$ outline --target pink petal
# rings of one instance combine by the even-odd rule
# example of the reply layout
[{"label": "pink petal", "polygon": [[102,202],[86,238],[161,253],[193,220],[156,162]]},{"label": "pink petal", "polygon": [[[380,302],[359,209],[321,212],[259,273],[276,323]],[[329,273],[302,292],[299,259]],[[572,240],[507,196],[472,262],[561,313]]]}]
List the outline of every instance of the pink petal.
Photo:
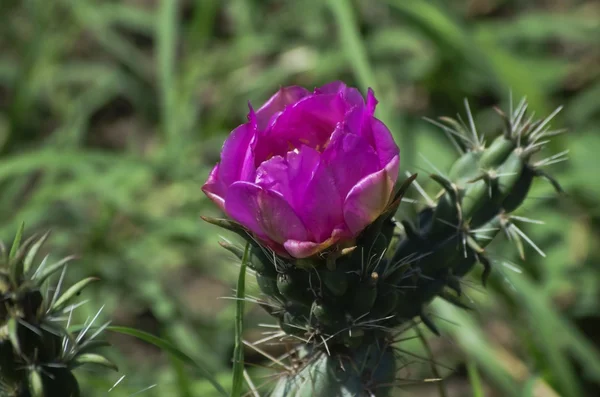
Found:
[{"label": "pink petal", "polygon": [[258,168],[256,172],[256,178],[255,183],[265,189],[276,191],[285,197],[291,197],[292,193],[290,189],[289,170],[288,162],[280,156],[275,156],[270,159],[262,163]]},{"label": "pink petal", "polygon": [[256,124],[252,121],[236,128],[230,135],[225,142],[221,154],[221,160],[218,177],[227,187],[238,180],[248,180],[254,172],[254,164],[251,145],[256,133]]},{"label": "pink petal", "polygon": [[330,237],[326,240],[319,243],[309,241],[287,240],[283,245],[287,252],[292,256],[296,258],[307,258],[325,250],[335,244],[341,239],[345,237],[348,233],[340,229],[335,229]]},{"label": "pink petal", "polygon": [[332,172],[328,165],[322,162],[318,166],[306,188],[301,200],[297,203],[296,211],[303,221],[309,230],[313,241],[318,242],[322,242],[331,236],[333,230],[339,225],[344,223],[343,206],[343,198],[336,187],[336,183]]},{"label": "pink petal", "polygon": [[338,123],[344,120],[346,106],[342,98],[336,94],[314,95],[304,97],[294,104],[288,106],[276,116],[272,118],[271,123],[267,130],[261,133],[255,149],[255,160],[258,164],[273,156],[279,155],[283,157],[289,151],[304,145],[308,146],[320,151],[329,140]]},{"label": "pink petal", "polygon": [[349,132],[365,138],[369,145],[374,148],[379,158],[380,164],[382,168],[391,161],[394,157],[399,155],[399,149],[395,142],[392,134],[383,122],[373,116],[377,102],[373,94],[372,90],[368,90],[367,105],[363,107],[357,107],[350,111],[346,120],[346,125]]},{"label": "pink petal", "polygon": [[362,230],[376,219],[384,210],[388,204],[392,193],[395,181],[392,176],[398,174],[399,157],[395,157],[385,168],[364,178],[353,187],[346,198],[344,205],[344,218],[349,229],[354,235],[358,235]]},{"label": "pink petal", "polygon": [[226,211],[230,217],[261,237],[265,236],[280,244],[289,239],[306,240],[308,236],[306,229],[301,221],[280,193],[269,190],[248,182],[237,182],[229,187],[225,201]]},{"label": "pink petal", "polygon": [[356,106],[364,106],[364,100],[362,95],[359,90],[353,87],[349,87],[344,83],[340,81],[334,81],[315,89],[315,94],[340,94],[347,106],[346,111]]},{"label": "pink petal", "polygon": [[202,187],[202,191],[216,204],[218,205],[221,210],[225,211],[225,200],[226,188],[222,182],[218,179],[219,169],[219,163],[211,170],[208,179]]},{"label": "pink petal", "polygon": [[307,187],[312,179],[319,164],[321,154],[314,149],[303,144],[298,150],[287,152],[288,175],[288,179],[290,183],[290,187],[291,195],[288,199],[298,214],[301,207]]},{"label": "pink petal", "polygon": [[[375,149],[379,158],[381,167],[384,167],[394,159],[394,158],[399,156],[399,149],[391,133],[384,123],[375,118],[372,118],[370,127],[372,140],[371,144]],[[391,174],[391,178],[395,181],[398,176],[398,172]]]},{"label": "pink petal", "polygon": [[299,148],[301,149],[288,152],[285,159],[280,156],[276,156],[262,163],[257,170],[256,177],[256,184],[266,189],[275,191],[281,194],[298,214],[298,209],[301,205],[307,187],[312,178],[319,163],[320,153],[309,147],[304,145]]},{"label": "pink petal", "polygon": [[382,168],[377,154],[364,138],[354,134],[347,133],[345,130],[345,125],[340,125],[334,134],[330,143],[322,154],[322,158],[330,170],[341,198],[344,198],[357,182],[366,176],[378,171]]},{"label": "pink petal", "polygon": [[288,105],[295,103],[302,98],[310,94],[310,92],[304,88],[299,86],[290,86],[286,87],[281,87],[279,91],[272,96],[256,113],[258,128],[262,130],[268,125],[269,121],[273,115],[283,110]]}]

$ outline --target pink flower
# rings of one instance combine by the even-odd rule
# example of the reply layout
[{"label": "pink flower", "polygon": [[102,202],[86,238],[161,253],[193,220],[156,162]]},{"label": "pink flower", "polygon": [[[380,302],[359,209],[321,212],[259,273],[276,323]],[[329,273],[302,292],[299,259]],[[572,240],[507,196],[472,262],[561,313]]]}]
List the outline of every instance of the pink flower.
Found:
[{"label": "pink flower", "polygon": [[353,239],[380,215],[389,203],[399,170],[399,150],[388,128],[373,116],[377,102],[372,91],[368,92],[366,103],[359,91],[340,82],[332,82],[311,92],[299,86],[283,87],[256,112],[250,108],[248,122],[237,127],[224,143],[221,155],[221,162],[214,167],[202,189],[228,216],[245,227],[265,244],[277,252],[299,258],[305,258],[320,252],[335,244]]}]

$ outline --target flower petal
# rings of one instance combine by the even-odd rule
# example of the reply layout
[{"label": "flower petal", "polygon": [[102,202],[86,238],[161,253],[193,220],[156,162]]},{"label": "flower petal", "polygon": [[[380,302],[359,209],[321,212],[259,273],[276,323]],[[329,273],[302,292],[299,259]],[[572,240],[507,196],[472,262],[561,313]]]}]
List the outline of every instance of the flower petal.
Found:
[{"label": "flower petal", "polygon": [[344,224],[343,207],[344,196],[340,195],[335,183],[334,177],[328,165],[322,162],[318,166],[306,188],[301,200],[297,203],[296,211],[303,221],[309,230],[313,241],[320,243],[330,237],[333,230],[340,224]]},{"label": "flower petal", "polygon": [[238,180],[249,180],[255,169],[251,147],[251,143],[255,137],[256,133],[256,123],[251,116],[251,122],[241,125],[234,130],[224,143],[221,155],[221,160],[218,177],[227,187]]},{"label": "flower petal", "polygon": [[288,152],[285,159],[280,156],[275,156],[261,164],[257,170],[256,177],[256,184],[266,189],[273,190],[279,192],[294,209],[297,213],[301,203],[307,187],[312,178],[319,163],[320,153],[310,147],[303,145],[298,149]]},{"label": "flower petal", "polygon": [[345,125],[340,125],[333,135],[330,143],[322,154],[322,158],[330,170],[341,198],[344,198],[356,183],[363,178],[381,169],[379,159],[375,151],[364,138],[354,134],[349,133],[345,131]]},{"label": "flower petal", "polygon": [[235,182],[228,190],[225,203],[227,213],[230,217],[261,237],[265,236],[280,244],[290,239],[301,240],[306,240],[308,236],[307,231],[302,222],[280,193],[269,190],[248,182]]},{"label": "flower petal", "polygon": [[285,156],[287,152],[303,145],[311,147],[319,151],[325,146],[338,123],[344,120],[346,106],[342,97],[336,94],[314,95],[305,97],[294,104],[288,106],[276,116],[272,118],[271,123],[267,130],[261,132],[255,151],[255,162],[260,163],[275,155]]},{"label": "flower petal", "polygon": [[275,156],[270,159],[262,163],[258,168],[256,172],[256,178],[255,183],[265,189],[269,190],[273,190],[278,192],[285,197],[291,197],[292,194],[290,190],[289,170],[288,162],[280,156]]},{"label": "flower petal", "polygon": [[222,182],[218,179],[219,169],[219,164],[217,164],[211,171],[207,180],[201,189],[214,203],[218,205],[221,210],[225,211],[225,200],[226,188]]},{"label": "flower petal", "polygon": [[283,245],[287,252],[292,256],[296,258],[304,258],[309,257],[318,253],[328,248],[337,242],[340,238],[334,238],[332,237],[320,243],[311,242],[309,241],[287,240]]},{"label": "flower petal", "polygon": [[287,252],[295,258],[305,258],[316,254],[325,250],[342,239],[348,238],[352,237],[346,229],[345,225],[341,225],[338,227],[334,228],[329,238],[319,243],[309,241],[287,240],[283,245]]},{"label": "flower petal", "polygon": [[270,98],[256,113],[258,128],[262,130],[268,125],[269,121],[273,115],[283,110],[288,105],[295,103],[302,98],[310,94],[310,92],[304,88],[299,86],[290,86],[286,87],[281,87],[279,91]]},{"label": "flower petal", "polygon": [[[366,106],[354,108],[347,116],[346,124],[350,133],[362,136],[377,153],[382,168],[391,161],[394,157],[399,155],[399,149],[395,142],[392,134],[385,124],[373,116],[377,102],[372,90],[369,89]],[[393,179],[397,179],[397,175]]]},{"label": "flower petal", "polygon": [[399,157],[395,157],[385,168],[362,179],[351,189],[344,203],[344,216],[346,224],[351,232],[355,235],[357,235],[380,215],[386,207],[391,197],[395,181],[391,176],[397,175],[399,163]]},{"label": "flower petal", "polygon": [[340,94],[347,106],[347,110],[351,109],[352,107],[364,105],[364,100],[362,95],[358,89],[351,87],[346,86],[346,84],[340,81],[334,81],[315,89],[315,94]]},{"label": "flower petal", "polygon": [[[375,149],[379,158],[381,167],[384,167],[391,162],[394,158],[399,156],[399,149],[393,138],[392,134],[382,121],[372,117],[370,127],[372,140],[371,144]],[[398,175],[397,171],[391,174],[392,180],[396,181]]]}]

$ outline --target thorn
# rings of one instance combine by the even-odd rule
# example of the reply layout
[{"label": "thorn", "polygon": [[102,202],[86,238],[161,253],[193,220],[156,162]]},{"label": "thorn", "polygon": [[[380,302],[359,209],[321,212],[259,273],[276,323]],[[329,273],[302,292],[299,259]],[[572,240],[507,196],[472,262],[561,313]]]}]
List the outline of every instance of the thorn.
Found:
[{"label": "thorn", "polygon": [[455,276],[450,274],[447,279],[447,286],[451,289],[456,292],[458,296],[462,296],[462,289],[460,284],[460,280],[459,278]]},{"label": "thorn", "polygon": [[556,179],[544,171],[539,169],[535,169],[534,171],[534,175],[546,179],[553,187],[557,192],[561,194],[565,192]]},{"label": "thorn", "polygon": [[402,220],[401,223],[405,231],[406,235],[410,240],[415,241],[422,241],[422,237],[420,234],[411,223],[406,220]]},{"label": "thorn", "polygon": [[485,288],[487,285],[487,281],[491,272],[492,268],[491,263],[487,257],[485,255],[481,254],[476,254],[476,257],[478,261],[482,264],[484,268],[481,279],[482,280],[482,284]]},{"label": "thorn", "polygon": [[441,334],[438,329],[433,322],[430,317],[421,310],[419,316],[424,325],[426,325],[429,330],[437,336],[441,336]]},{"label": "thorn", "polygon": [[460,299],[447,291],[443,291],[438,294],[439,297],[456,306],[463,309],[468,310],[474,310],[474,308],[461,301]]}]

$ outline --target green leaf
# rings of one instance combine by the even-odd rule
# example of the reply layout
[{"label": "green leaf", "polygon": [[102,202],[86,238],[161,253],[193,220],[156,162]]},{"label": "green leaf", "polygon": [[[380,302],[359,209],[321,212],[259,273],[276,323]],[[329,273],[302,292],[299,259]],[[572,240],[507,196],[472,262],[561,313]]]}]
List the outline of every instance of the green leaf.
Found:
[{"label": "green leaf", "polygon": [[92,353],[85,353],[76,356],[74,360],[70,363],[70,367],[75,368],[84,365],[92,364],[102,366],[111,370],[118,371],[118,366],[105,357],[101,355]]},{"label": "green leaf", "polygon": [[95,277],[89,277],[82,280],[72,286],[63,293],[56,301],[52,306],[52,311],[58,311],[64,308],[64,307],[70,300],[81,292],[86,286],[95,281],[100,280]]},{"label": "green leaf", "polygon": [[65,266],[72,260],[75,259],[75,256],[69,256],[62,259],[57,262],[50,265],[45,265],[46,261],[47,261],[48,257],[44,258],[41,265],[36,271],[32,277],[38,284],[42,284],[46,279],[56,272],[60,270]]},{"label": "green leaf", "polygon": [[27,249],[27,245],[31,243],[31,238],[27,240],[25,244],[22,247],[21,244],[22,237],[24,230],[24,221],[18,230],[14,240],[9,255],[9,270],[11,278],[14,283],[18,283],[23,275],[23,271],[24,267],[23,260],[24,251],[23,250]]},{"label": "green leaf", "polygon": [[17,353],[21,352],[20,342],[18,336],[18,322],[16,318],[12,317],[8,320],[8,321],[6,325],[8,332],[8,336],[13,348]]},{"label": "green leaf", "polygon": [[23,264],[24,266],[23,271],[26,275],[31,268],[33,261],[39,250],[44,243],[48,237],[50,232],[46,232],[42,237],[38,239],[28,252],[24,260]]},{"label": "green leaf", "polygon": [[113,326],[109,326],[107,330],[135,337],[141,340],[151,344],[165,351],[174,357],[189,365],[199,371],[213,386],[220,394],[221,396],[228,397],[228,394],[222,386],[217,381],[214,376],[207,370],[205,365],[198,362],[191,358],[169,342],[163,339],[148,333],[127,327]]},{"label": "green leaf", "polygon": [[235,335],[235,341],[233,357],[233,373],[231,397],[240,397],[242,394],[243,379],[244,363],[243,327],[243,323],[245,302],[245,289],[246,269],[250,244],[247,242],[242,259],[237,282],[236,301]]},{"label": "green leaf", "polygon": [[29,389],[32,397],[43,397],[45,396],[42,378],[41,374],[35,369],[31,369],[28,376]]},{"label": "green leaf", "polygon": [[15,258],[20,247],[20,242],[21,244],[22,237],[24,230],[24,221],[20,226],[14,239],[9,255],[9,259],[13,259]]}]

